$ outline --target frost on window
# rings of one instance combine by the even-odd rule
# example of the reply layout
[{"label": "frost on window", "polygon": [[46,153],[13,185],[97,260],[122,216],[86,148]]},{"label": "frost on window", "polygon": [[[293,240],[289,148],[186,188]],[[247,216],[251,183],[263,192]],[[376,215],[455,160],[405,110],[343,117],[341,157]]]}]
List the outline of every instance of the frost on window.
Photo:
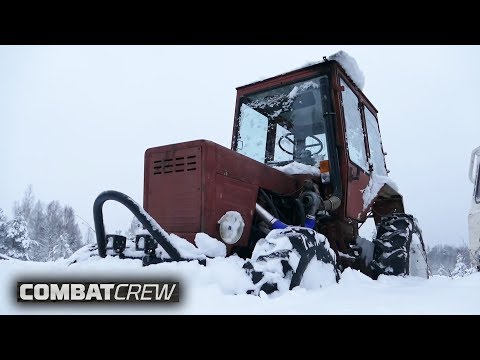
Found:
[{"label": "frost on window", "polygon": [[[323,115],[323,104],[328,94],[323,94],[321,84],[325,84],[327,89],[328,81],[327,75],[277,87],[246,95],[241,98],[239,126],[235,151],[267,164],[275,164],[294,161],[312,165],[321,157],[328,158],[328,148],[325,134],[327,130],[326,120]],[[312,138],[312,135],[317,135],[317,139]]]},{"label": "frost on window", "polygon": [[381,145],[381,139],[377,121],[374,115],[370,111],[369,109],[365,108],[365,115],[367,127],[367,131],[370,153],[371,161],[373,166],[373,170],[377,175],[386,176],[387,174],[384,160],[384,156]]},{"label": "frost on window", "polygon": [[368,172],[368,169],[364,137],[360,110],[358,107],[358,98],[345,82],[341,79],[341,84],[344,88],[342,95],[343,106],[346,126],[346,136],[350,160],[367,172]]},{"label": "frost on window", "polygon": [[263,163],[265,160],[265,155],[268,121],[267,117],[261,114],[244,104],[243,103],[240,110],[239,127],[239,135],[237,148],[237,152]]}]

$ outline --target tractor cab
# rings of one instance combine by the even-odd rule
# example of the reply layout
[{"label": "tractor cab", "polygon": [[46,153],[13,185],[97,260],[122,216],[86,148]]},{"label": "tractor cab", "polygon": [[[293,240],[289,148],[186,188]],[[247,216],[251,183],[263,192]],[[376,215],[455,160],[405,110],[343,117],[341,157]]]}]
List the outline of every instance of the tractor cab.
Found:
[{"label": "tractor cab", "polygon": [[[296,162],[319,168],[324,197],[335,195],[342,200],[342,212],[345,217],[363,222],[371,209],[374,199],[364,197],[365,190],[369,185],[373,174],[386,178],[387,173],[377,117],[377,111],[338,61],[324,59],[322,62],[265,80],[237,88],[237,104],[232,142],[232,150],[268,165],[277,167]],[[393,203],[389,201],[389,210],[403,211],[401,196],[392,188],[387,185],[383,187],[384,198],[397,198]]]}]

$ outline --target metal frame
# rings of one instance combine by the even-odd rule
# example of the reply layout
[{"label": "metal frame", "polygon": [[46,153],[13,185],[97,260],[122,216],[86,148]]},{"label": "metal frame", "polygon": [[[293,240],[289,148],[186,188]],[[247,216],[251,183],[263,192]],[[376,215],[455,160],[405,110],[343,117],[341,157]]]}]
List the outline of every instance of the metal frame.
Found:
[{"label": "metal frame", "polygon": [[[480,146],[472,150],[469,168],[469,179],[474,185],[474,191],[473,195],[475,203],[480,203],[480,196],[476,195],[480,195],[479,191],[480,189],[480,185],[479,187],[480,181]],[[477,166],[477,169],[473,168],[475,167],[475,162]],[[478,196],[479,200],[476,200]]]}]

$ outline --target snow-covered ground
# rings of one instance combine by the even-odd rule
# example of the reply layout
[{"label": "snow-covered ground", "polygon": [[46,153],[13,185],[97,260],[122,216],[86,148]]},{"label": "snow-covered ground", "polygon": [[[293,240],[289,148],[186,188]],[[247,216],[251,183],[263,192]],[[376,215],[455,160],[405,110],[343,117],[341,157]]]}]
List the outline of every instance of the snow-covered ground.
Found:
[{"label": "snow-covered ground", "polygon": [[[429,279],[410,277],[392,277],[382,276],[377,280],[372,280],[359,272],[349,269],[343,272],[341,281],[320,289],[312,290],[297,288],[277,296],[255,296],[241,293],[250,286],[249,280],[241,268],[243,260],[237,257],[209,259],[206,267],[194,262],[166,263],[142,267],[141,260],[124,260],[94,257],[86,261],[73,264],[68,266],[66,260],[44,263],[39,263],[16,260],[0,260],[0,314],[7,314],[480,314],[480,273],[475,273],[461,278],[452,279],[440,276],[435,276]],[[24,304],[16,302],[16,280],[34,276],[38,278],[45,277],[61,279],[74,278],[75,280],[92,281],[102,276],[120,280],[133,277],[140,279],[171,278],[180,281],[180,303],[138,305],[110,304],[105,303],[76,305],[64,304]]]}]

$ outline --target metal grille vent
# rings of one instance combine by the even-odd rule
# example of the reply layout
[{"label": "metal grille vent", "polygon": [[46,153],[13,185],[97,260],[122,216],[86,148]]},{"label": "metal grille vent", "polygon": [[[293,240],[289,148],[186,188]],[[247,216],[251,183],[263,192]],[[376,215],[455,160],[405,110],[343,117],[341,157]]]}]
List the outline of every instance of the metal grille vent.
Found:
[{"label": "metal grille vent", "polygon": [[161,160],[157,160],[153,162],[153,174],[156,175],[163,174],[176,173],[188,171],[193,171],[197,169],[197,164],[196,155],[185,156],[172,158],[168,158]]}]

